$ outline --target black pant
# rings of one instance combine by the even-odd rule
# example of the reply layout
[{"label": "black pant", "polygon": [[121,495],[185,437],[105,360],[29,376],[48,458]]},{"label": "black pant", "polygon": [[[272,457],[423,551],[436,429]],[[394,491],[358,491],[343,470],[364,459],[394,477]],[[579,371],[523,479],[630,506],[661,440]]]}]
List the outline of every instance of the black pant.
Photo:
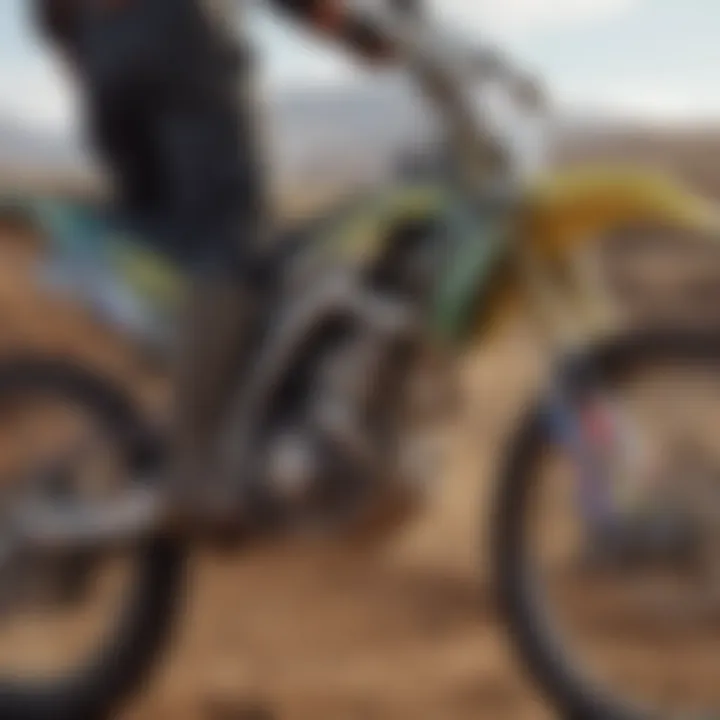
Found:
[{"label": "black pant", "polygon": [[85,93],[93,137],[116,185],[120,205],[136,223],[162,227],[168,250],[194,269],[195,278],[173,360],[176,389],[176,408],[171,436],[170,481],[176,484],[179,514],[193,518],[205,503],[211,517],[234,510],[236,474],[234,464],[221,460],[216,448],[237,382],[246,364],[265,279],[259,245],[264,218],[263,170],[256,140],[249,60],[206,15],[201,0],[134,0],[120,4],[82,0],[82,18],[70,38]]},{"label": "black pant", "polygon": [[248,54],[205,15],[201,0],[135,0],[115,10],[99,10],[88,4],[76,38],[82,83],[86,86],[88,116],[95,144],[114,181],[121,207],[135,218],[166,228],[164,248],[199,273],[257,275],[257,243],[264,212],[264,173],[256,139],[253,99],[249,90],[251,69]]}]

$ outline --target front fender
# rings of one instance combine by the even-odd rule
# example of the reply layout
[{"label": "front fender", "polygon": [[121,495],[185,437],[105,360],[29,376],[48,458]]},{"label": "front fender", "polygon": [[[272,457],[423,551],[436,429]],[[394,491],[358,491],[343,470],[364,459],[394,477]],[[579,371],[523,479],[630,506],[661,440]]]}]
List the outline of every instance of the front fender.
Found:
[{"label": "front fender", "polygon": [[[513,225],[516,241],[522,245],[529,243],[540,258],[561,265],[573,250],[615,231],[631,227],[660,227],[695,233],[720,235],[720,211],[712,202],[699,196],[672,179],[659,173],[630,166],[586,166],[581,168],[559,171],[542,177],[529,188]],[[493,284],[488,286],[486,274],[476,274],[472,279],[473,283],[482,285],[489,292],[464,294],[464,311],[454,313],[453,317],[476,319],[469,334],[473,339],[486,338],[491,329],[505,324],[505,320],[522,310],[522,295],[514,273],[498,273],[496,265],[491,265]],[[455,331],[453,335],[461,339],[468,337],[468,322],[462,324],[463,332]],[[478,233],[477,246],[488,245],[487,234]],[[473,272],[473,266],[468,263],[467,272]]]},{"label": "front fender", "polygon": [[618,166],[605,166],[566,170],[545,176],[530,188],[527,198],[526,213],[522,223],[523,240],[532,243],[543,255],[558,256],[619,229],[639,226],[658,227],[698,233],[718,233],[720,229],[720,213],[716,205],[692,192],[681,184],[662,174],[638,168]]}]

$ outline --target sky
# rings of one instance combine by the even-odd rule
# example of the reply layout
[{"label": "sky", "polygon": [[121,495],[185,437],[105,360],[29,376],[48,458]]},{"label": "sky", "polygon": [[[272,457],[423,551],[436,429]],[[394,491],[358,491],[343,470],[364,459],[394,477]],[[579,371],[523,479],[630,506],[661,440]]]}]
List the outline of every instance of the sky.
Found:
[{"label": "sky", "polygon": [[[569,112],[594,113],[636,117],[654,121],[720,121],[720,2],[716,0],[432,0],[437,15],[448,25],[459,24],[464,32],[499,45],[526,68],[542,76],[558,107]],[[40,129],[63,133],[77,127],[73,88],[62,69],[34,35],[27,16],[28,0],[0,0],[0,115]],[[329,86],[351,82],[372,82],[372,76],[361,74],[336,48],[319,45],[313,38],[260,10],[251,12],[254,41],[263,54],[264,81],[271,92],[311,85]]]}]

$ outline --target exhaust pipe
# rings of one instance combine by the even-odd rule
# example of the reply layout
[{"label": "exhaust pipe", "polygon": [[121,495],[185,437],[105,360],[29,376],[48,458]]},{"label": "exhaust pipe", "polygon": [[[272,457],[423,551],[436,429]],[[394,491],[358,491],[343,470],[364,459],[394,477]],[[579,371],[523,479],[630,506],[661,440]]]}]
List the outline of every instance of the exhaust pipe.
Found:
[{"label": "exhaust pipe", "polygon": [[134,488],[118,498],[63,506],[61,503],[26,503],[13,512],[10,522],[11,545],[22,552],[57,553],[61,554],[81,550],[100,551],[120,548],[135,544],[159,535],[169,526],[166,497],[155,489],[145,488]]}]

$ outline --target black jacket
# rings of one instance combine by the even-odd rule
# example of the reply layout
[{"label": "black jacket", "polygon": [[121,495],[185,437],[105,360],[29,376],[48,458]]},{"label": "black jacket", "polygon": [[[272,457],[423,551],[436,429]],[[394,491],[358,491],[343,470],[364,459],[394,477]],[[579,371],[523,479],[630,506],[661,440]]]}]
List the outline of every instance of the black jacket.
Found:
[{"label": "black jacket", "polygon": [[[169,227],[168,234],[176,250],[182,247],[199,262],[230,262],[228,250],[243,230],[249,237],[264,203],[263,163],[255,130],[256,109],[252,94],[251,56],[245,41],[209,12],[204,0],[35,0],[39,26],[70,58],[78,77],[90,136],[114,183],[120,205],[127,215]],[[374,54],[375,39],[360,22],[349,22],[336,29],[349,44],[367,54]],[[323,0],[275,0],[271,3],[301,20],[324,20],[316,14]],[[251,238],[240,241],[247,247]]]},{"label": "black jacket", "polygon": [[[81,42],[81,28],[83,16],[89,14],[115,16],[125,13],[132,14],[134,6],[145,5],[144,12],[148,10],[146,0],[33,0],[37,24],[44,34],[73,54]],[[367,55],[383,54],[385,49],[381,40],[362,20],[348,16],[347,21],[335,30],[339,38],[355,49]],[[302,22],[313,24],[322,19],[323,9],[335,0],[268,0],[268,4],[276,9],[289,15]],[[195,12],[202,16],[204,0],[178,0],[166,7],[176,16],[182,14],[184,6],[194,6]],[[394,0],[398,3],[417,5],[417,0]]]}]

